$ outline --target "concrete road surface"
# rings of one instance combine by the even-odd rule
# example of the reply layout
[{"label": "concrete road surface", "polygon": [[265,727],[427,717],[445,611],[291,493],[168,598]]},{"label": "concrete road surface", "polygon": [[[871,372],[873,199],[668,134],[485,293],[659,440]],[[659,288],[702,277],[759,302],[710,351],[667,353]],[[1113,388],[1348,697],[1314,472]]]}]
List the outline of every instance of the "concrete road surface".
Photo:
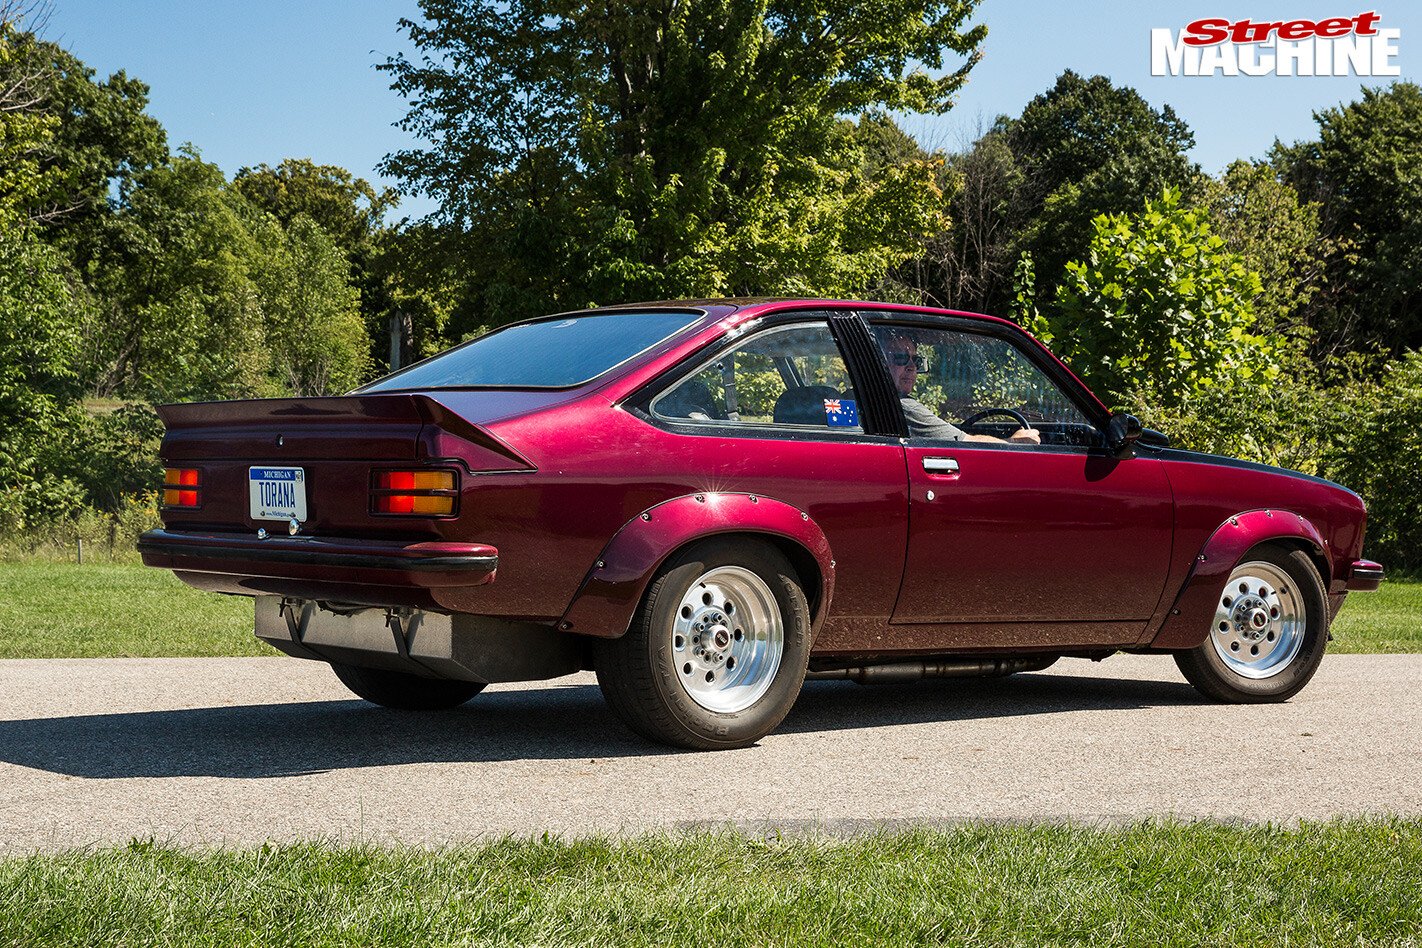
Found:
[{"label": "concrete road surface", "polygon": [[1203,702],[1167,658],[1118,656],[1101,663],[1065,659],[1047,671],[995,680],[952,680],[869,687],[839,682],[810,683],[782,728],[751,749],[717,753],[676,752],[648,744],[624,729],[606,709],[591,674],[540,684],[495,686],[454,712],[418,713],[383,710],[350,696],[324,665],[285,658],[0,661],[0,854],[139,838],[211,844],[300,839],[437,842],[510,834],[639,832],[732,823],[746,830],[841,832],[968,819],[1126,820],[1151,816],[1284,822],[1346,814],[1422,814],[1422,656],[1327,656],[1317,677],[1298,697],[1280,706],[1221,706]]}]

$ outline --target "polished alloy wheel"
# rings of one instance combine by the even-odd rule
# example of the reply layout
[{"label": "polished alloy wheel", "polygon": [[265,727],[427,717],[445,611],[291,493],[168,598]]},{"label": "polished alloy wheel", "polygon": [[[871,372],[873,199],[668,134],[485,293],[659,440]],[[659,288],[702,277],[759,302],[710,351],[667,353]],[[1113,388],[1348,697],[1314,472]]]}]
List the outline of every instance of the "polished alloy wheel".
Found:
[{"label": "polished alloy wheel", "polygon": [[1288,668],[1303,643],[1306,623],[1302,600],[1290,578],[1281,568],[1270,563],[1255,561],[1242,564],[1235,568],[1217,605],[1211,637],[1215,651],[1227,668],[1243,677],[1256,680],[1269,678]]},{"label": "polished alloy wheel", "polygon": [[709,570],[693,583],[678,604],[672,630],[672,646],[680,683],[692,700],[709,712],[732,713],[749,708],[768,691],[783,658],[785,633],[780,610],[771,588],[755,573],[738,566],[722,566]]}]

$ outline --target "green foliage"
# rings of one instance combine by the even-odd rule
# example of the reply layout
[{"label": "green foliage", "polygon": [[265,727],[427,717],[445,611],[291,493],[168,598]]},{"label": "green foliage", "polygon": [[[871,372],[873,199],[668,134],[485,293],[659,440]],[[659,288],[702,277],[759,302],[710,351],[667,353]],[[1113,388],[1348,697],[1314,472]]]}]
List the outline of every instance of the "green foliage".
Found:
[{"label": "green foliage", "polygon": [[1325,230],[1356,243],[1356,255],[1335,257],[1329,261],[1329,279],[1341,287],[1328,309],[1316,316],[1320,331],[1359,351],[1378,343],[1396,356],[1404,349],[1422,346],[1422,203],[1422,88],[1411,82],[1397,82],[1385,88],[1362,89],[1362,100],[1314,113],[1320,130],[1318,141],[1276,145],[1271,155],[1275,168],[1307,199],[1321,201]]},{"label": "green foliage", "polygon": [[1051,313],[1037,317],[1031,328],[1099,394],[1122,403],[1131,393],[1150,392],[1157,403],[1173,409],[1204,393],[1226,377],[1260,387],[1277,377],[1277,340],[1252,334],[1255,318],[1250,302],[1260,289],[1259,279],[1212,234],[1203,212],[1180,208],[1178,192],[1168,191],[1138,216],[1105,215],[1095,218],[1089,254],[1084,262],[1071,261]]},{"label": "green foliage", "polygon": [[36,238],[32,228],[13,208],[0,208],[0,529],[22,530],[72,514],[85,502],[82,489],[55,463],[83,419],[77,405],[80,381],[74,369],[78,352],[77,309],[68,287],[59,255]]},{"label": "green foliage", "polygon": [[41,147],[24,150],[18,176],[25,179],[21,201],[25,216],[48,227],[50,239],[70,245],[75,234],[107,214],[111,190],[122,188],[134,171],[166,161],[166,140],[160,124],[146,113],[148,86],[119,72],[98,83],[94,72],[57,43],[44,41],[8,22],[0,26],[0,96],[7,121],[43,126],[51,132]]},{"label": "green foliage", "polygon": [[153,491],[163,480],[163,469],[158,459],[159,444],[164,430],[162,423],[151,406],[143,403],[121,404],[112,411],[89,411],[65,462],[65,468],[84,488],[87,495],[100,510],[113,512],[124,509],[126,498],[142,496]]},{"label": "green foliage", "polygon": [[1410,350],[1400,359],[1385,364],[1380,376],[1361,376],[1340,387],[1331,396],[1340,402],[1339,417],[1326,459],[1327,475],[1359,493],[1368,504],[1367,555],[1385,562],[1390,570],[1414,574],[1422,570],[1422,538],[1417,529],[1422,520],[1422,353]]},{"label": "green foliage", "polygon": [[1012,287],[1013,296],[1011,313],[1014,320],[1020,325],[1027,327],[1040,328],[1040,314],[1036,302],[1037,295],[1035,265],[1030,252],[1023,252],[1014,269]]},{"label": "green foliage", "polygon": [[462,305],[467,288],[467,248],[471,242],[464,236],[425,222],[376,234],[373,243],[374,250],[367,269],[368,281],[362,281],[363,311],[369,336],[384,347],[373,353],[376,367],[388,368],[390,314],[409,321],[401,365],[431,356],[460,338],[447,336],[452,313]]},{"label": "green foliage", "polygon": [[285,230],[273,219],[255,225],[257,252],[251,263],[252,284],[261,305],[263,321],[263,342],[269,357],[268,371],[277,391],[298,395],[340,394],[370,377],[369,339],[360,312],[358,290],[349,283],[349,263],[334,241],[306,215],[298,214]]},{"label": "green foliage", "polygon": [[[390,315],[394,310],[409,314],[420,339],[407,339],[402,364],[433,353],[435,347],[425,351],[427,338],[440,333],[444,327],[438,313],[449,304],[431,310],[421,305],[421,297],[441,289],[437,282],[421,283],[423,289],[411,294],[407,287],[433,274],[422,239],[407,240],[405,234],[384,224],[384,217],[398,205],[398,195],[392,188],[378,188],[340,167],[318,164],[308,159],[285,159],[275,169],[265,164],[237,171],[231,187],[247,199],[249,204],[273,216],[288,231],[303,217],[314,223],[342,254],[348,275],[343,279],[358,290],[360,318],[371,349],[351,364],[353,374],[371,373],[389,354]],[[417,273],[406,272],[411,266],[419,268]],[[305,240],[293,235],[289,239]]]},{"label": "green foliage", "polygon": [[1268,384],[1259,384],[1259,379],[1228,373],[1194,393],[1188,401],[1167,399],[1154,387],[1130,392],[1123,403],[1151,426],[1169,434],[1173,446],[1282,467],[1320,476],[1328,476],[1328,452],[1346,408],[1326,386],[1343,367],[1322,368],[1311,360],[1302,342],[1288,339],[1273,351],[1278,370]]},{"label": "green foliage", "polygon": [[41,171],[40,158],[42,149],[49,144],[59,123],[59,117],[47,114],[37,108],[43,96],[42,74],[35,64],[35,42],[33,36],[18,31],[12,22],[0,22],[0,208],[12,216],[28,216],[28,211],[40,204],[41,196],[56,187],[53,172]]},{"label": "green foliage", "polygon": [[1051,89],[1035,97],[1015,120],[1000,120],[998,128],[1011,151],[1019,175],[1005,180],[1021,190],[1005,198],[1024,205],[1012,213],[1021,221],[1010,260],[1027,250],[1037,262],[1047,296],[1053,293],[1066,261],[1084,259],[1092,233],[1092,221],[1099,215],[1139,214],[1148,202],[1167,189],[1179,189],[1188,205],[1198,188],[1199,170],[1185,156],[1194,142],[1192,133],[1168,105],[1157,111],[1131,87],[1115,87],[1106,76],[1084,78],[1067,69]]},{"label": "green foliage", "polygon": [[[890,265],[911,256],[922,237],[941,229],[942,196],[931,167],[893,138],[882,115],[856,127],[837,118],[882,109],[943,110],[965,78],[986,30],[962,28],[975,0],[918,0],[905,4],[692,1],[652,9],[634,4],[587,8],[530,0],[504,5],[480,0],[425,0],[424,23],[401,23],[425,57],[417,63],[398,56],[387,63],[396,90],[412,102],[403,126],[431,143],[431,148],[388,155],[382,169],[403,178],[410,189],[440,198],[442,221],[478,235],[462,324],[497,322],[543,310],[636,298],[762,293],[847,295],[876,281]],[[913,63],[940,71],[947,51],[967,57],[962,67],[933,78]]]},{"label": "green foliage", "polygon": [[974,312],[999,313],[1008,305],[1009,284],[1014,278],[1014,260],[1021,260],[1014,245],[1028,222],[1029,209],[1025,176],[1002,130],[992,130],[981,136],[967,151],[947,157],[945,176],[951,183],[948,210],[950,227],[927,240],[924,254],[908,267],[899,268],[898,278],[921,291],[927,299],[940,306]]},{"label": "green foliage", "polygon": [[250,204],[271,214],[285,227],[290,227],[297,218],[304,216],[348,254],[355,253],[381,229],[384,215],[398,204],[398,196],[392,188],[378,190],[368,182],[337,166],[319,165],[308,159],[286,159],[276,169],[263,164],[255,168],[242,168],[232,179],[232,187],[246,198]]},{"label": "green foliage", "polygon": [[162,127],[145,112],[148,87],[120,72],[102,82],[72,53],[0,21],[0,526],[33,534],[121,532],[133,502],[160,480],[155,453],[161,425],[144,404],[90,416],[79,407],[81,394],[147,399],[342,391],[365,380],[371,368],[369,340],[352,277],[352,259],[369,272],[381,217],[394,203],[392,191],[379,192],[342,169],[295,160],[243,171],[236,187],[191,147],[169,156]]},{"label": "green foliage", "polygon": [[1240,256],[1246,268],[1260,276],[1261,289],[1254,299],[1255,314],[1263,327],[1306,329],[1302,322],[1302,311],[1321,288],[1324,279],[1323,266],[1326,259],[1340,250],[1339,243],[1321,236],[1317,204],[1301,203],[1297,192],[1279,179],[1267,164],[1239,161],[1232,162],[1219,179],[1205,179],[1203,200],[1213,232],[1223,239],[1227,248]]},{"label": "green foliage", "polygon": [[359,310],[359,292],[351,285],[349,260],[334,240],[302,212],[285,227],[272,216],[251,206],[214,165],[203,161],[193,149],[183,149],[169,164],[141,172],[106,228],[87,275],[100,307],[87,327],[89,372],[96,394],[144,398],[206,398],[288,393],[319,394],[347,390],[369,376],[369,339]]},{"label": "green foliage", "polygon": [[1066,262],[1085,258],[1095,216],[1103,214],[1137,214],[1166,188],[1178,189],[1188,205],[1199,188],[1200,171],[1184,155],[1194,142],[1189,129],[1168,106],[1157,111],[1132,88],[1115,86],[1104,76],[1085,78],[1067,69],[1050,88],[1030,101],[1016,119],[1001,115],[972,145],[947,159],[950,227],[929,239],[913,264],[898,268],[894,277],[939,306],[998,314],[1013,307],[1014,268],[1025,252],[1035,260],[1042,298],[1051,299],[1064,276]]},{"label": "green foliage", "polygon": [[250,223],[252,213],[241,196],[230,190],[221,171],[187,147],[168,164],[140,171],[100,238],[84,274],[99,305],[86,327],[87,368],[96,395],[153,398],[235,397],[260,392],[266,367],[261,306],[248,278],[249,263],[259,254]]}]

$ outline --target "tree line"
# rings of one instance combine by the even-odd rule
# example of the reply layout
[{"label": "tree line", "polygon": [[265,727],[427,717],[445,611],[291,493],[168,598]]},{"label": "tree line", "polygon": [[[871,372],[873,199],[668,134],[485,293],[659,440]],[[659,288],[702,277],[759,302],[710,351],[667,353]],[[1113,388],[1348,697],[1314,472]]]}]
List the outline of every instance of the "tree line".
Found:
[{"label": "tree line", "polygon": [[143,509],[156,482],[154,401],[340,393],[389,369],[392,346],[407,361],[520,317],[640,299],[778,294],[908,301],[1009,316],[1035,332],[1114,406],[1132,409],[1182,443],[1342,479],[1371,503],[1374,541],[1401,566],[1422,567],[1422,544],[1408,537],[1422,487],[1417,440],[1422,333],[1422,89],[1401,81],[1316,113],[1317,135],[1207,175],[1187,157],[1194,136],[1177,114],[1104,77],[1065,73],[1014,116],[1001,116],[959,151],[926,150],[891,118],[899,112],[944,113],[969,77],[988,35],[974,0],[620,0],[592,6],[547,0],[421,0],[421,18],[397,24],[420,54],[380,65],[409,107],[401,124],[420,144],[385,157],[379,170],[439,207],[427,220],[398,219],[398,192],[305,157],[224,174],[191,144],[174,148],[147,109],[148,86],[120,71],[104,80],[44,34],[33,10],[0,6],[0,524],[31,535],[81,521],[115,524]]}]

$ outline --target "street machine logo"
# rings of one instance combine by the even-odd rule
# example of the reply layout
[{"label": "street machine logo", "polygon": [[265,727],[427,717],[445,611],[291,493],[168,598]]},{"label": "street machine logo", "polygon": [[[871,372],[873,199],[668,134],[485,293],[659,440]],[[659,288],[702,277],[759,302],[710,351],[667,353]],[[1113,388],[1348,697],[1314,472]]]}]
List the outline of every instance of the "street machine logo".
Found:
[{"label": "street machine logo", "polygon": [[1400,29],[1379,27],[1380,15],[1374,10],[1351,17],[1335,17],[1318,20],[1259,21],[1214,17],[1195,20],[1176,33],[1169,29],[1151,29],[1151,76],[1349,76],[1400,76],[1400,67],[1396,62]]}]

